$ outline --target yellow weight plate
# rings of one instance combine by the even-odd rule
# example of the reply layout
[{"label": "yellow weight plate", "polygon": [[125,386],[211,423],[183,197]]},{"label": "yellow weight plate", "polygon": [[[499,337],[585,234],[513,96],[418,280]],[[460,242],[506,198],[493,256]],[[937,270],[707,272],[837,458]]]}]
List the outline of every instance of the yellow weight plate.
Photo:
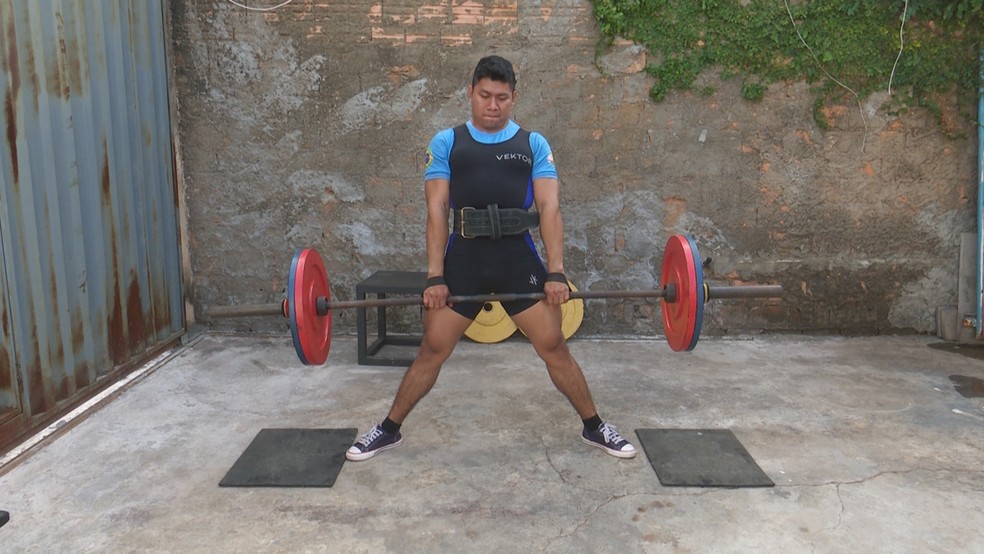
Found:
[{"label": "yellow weight plate", "polygon": [[465,336],[476,342],[483,343],[494,343],[503,341],[513,335],[518,328],[498,301],[486,302],[483,307],[471,325],[465,330]]},{"label": "yellow weight plate", "polygon": [[[568,339],[576,333],[582,323],[584,314],[584,301],[581,299],[573,299],[561,305],[562,315],[562,331],[565,339]],[[571,290],[576,292],[577,288],[572,283],[568,282]]]},{"label": "yellow weight plate", "polygon": [[[573,299],[561,305],[562,319],[562,333],[567,340],[577,332],[583,320],[584,310],[584,303],[583,299]],[[578,290],[572,282],[568,281],[569,286],[572,292]]]}]

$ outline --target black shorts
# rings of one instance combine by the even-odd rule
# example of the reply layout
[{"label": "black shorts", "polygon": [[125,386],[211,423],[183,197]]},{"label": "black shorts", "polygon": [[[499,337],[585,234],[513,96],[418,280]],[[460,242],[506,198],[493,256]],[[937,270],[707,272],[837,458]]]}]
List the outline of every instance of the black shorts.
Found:
[{"label": "black shorts", "polygon": [[[475,295],[513,293],[542,293],[547,273],[546,268],[537,252],[529,233],[507,236],[497,240],[482,238],[465,239],[458,235],[452,235],[444,262],[444,276],[452,295]],[[470,319],[474,319],[483,307],[481,303],[455,303],[452,310]],[[536,304],[538,300],[519,300],[501,303],[509,315],[515,315]]]}]

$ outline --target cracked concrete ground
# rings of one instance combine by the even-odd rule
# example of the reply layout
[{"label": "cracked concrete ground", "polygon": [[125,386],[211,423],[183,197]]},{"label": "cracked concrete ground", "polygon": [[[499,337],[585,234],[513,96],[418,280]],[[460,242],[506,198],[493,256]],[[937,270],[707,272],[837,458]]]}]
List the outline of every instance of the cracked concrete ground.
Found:
[{"label": "cracked concrete ground", "polygon": [[11,521],[0,530],[0,552],[948,552],[982,552],[980,498],[984,488],[984,398],[961,394],[954,384],[983,382],[984,361],[933,346],[936,339],[915,336],[864,338],[769,336],[740,339],[704,339],[691,354],[676,354],[659,340],[571,340],[571,347],[585,371],[602,416],[634,441],[637,428],[730,428],[777,486],[737,489],[663,487],[644,454],[622,461],[579,442],[580,421],[554,387],[528,343],[522,337],[491,346],[462,342],[431,392],[404,423],[405,445],[365,462],[346,462],[334,487],[317,489],[220,488],[216,485],[262,427],[365,427],[385,414],[402,372],[399,368],[357,366],[354,337],[335,338],[327,366],[301,367],[287,339],[205,334],[144,371],[139,379],[38,447],[7,463],[0,478],[0,509],[10,511]]}]

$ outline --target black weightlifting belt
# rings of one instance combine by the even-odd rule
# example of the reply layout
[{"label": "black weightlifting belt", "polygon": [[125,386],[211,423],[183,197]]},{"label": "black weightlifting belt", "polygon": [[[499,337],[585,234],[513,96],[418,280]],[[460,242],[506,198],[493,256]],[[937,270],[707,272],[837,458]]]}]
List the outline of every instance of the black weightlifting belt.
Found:
[{"label": "black weightlifting belt", "polygon": [[491,204],[484,208],[465,207],[454,211],[453,231],[464,238],[486,237],[496,240],[506,235],[516,235],[524,232],[539,225],[539,213],[522,209],[510,208],[500,209],[497,204]]}]

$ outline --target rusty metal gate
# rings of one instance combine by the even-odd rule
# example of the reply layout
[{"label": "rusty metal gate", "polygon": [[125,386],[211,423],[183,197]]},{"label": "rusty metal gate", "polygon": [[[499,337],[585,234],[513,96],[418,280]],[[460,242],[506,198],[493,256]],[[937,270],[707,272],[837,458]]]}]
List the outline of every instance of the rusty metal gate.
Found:
[{"label": "rusty metal gate", "polygon": [[5,141],[0,156],[0,292],[2,339],[0,343],[0,453],[176,341],[184,327],[167,79],[164,0],[3,0],[0,6],[0,126]]}]

